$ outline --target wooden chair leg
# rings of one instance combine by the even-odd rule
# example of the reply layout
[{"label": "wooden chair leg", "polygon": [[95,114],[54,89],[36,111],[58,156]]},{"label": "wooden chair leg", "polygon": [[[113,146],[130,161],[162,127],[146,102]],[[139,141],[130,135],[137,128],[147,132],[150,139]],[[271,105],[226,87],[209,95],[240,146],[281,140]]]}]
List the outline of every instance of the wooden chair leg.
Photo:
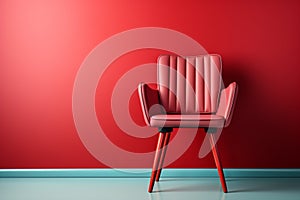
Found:
[{"label": "wooden chair leg", "polygon": [[222,187],[224,193],[227,193],[228,192],[226,183],[223,171],[222,165],[219,158],[219,155],[214,138],[214,134],[210,133],[207,134],[210,134],[210,138],[209,136],[211,147],[212,147],[212,151],[214,158],[216,166],[217,166],[218,172],[220,179]]},{"label": "wooden chair leg", "polygon": [[161,133],[160,132],[155,155],[152,171],[152,172],[148,189],[148,192],[152,192],[158,169],[162,152],[161,150],[163,146],[166,134],[165,133]]},{"label": "wooden chair leg", "polygon": [[158,170],[156,176],[156,181],[159,181],[161,173],[162,170],[165,157],[168,146],[169,141],[170,137],[170,133],[171,134],[169,131],[168,133],[166,133],[165,139],[164,141],[162,153],[161,158],[159,164]]}]

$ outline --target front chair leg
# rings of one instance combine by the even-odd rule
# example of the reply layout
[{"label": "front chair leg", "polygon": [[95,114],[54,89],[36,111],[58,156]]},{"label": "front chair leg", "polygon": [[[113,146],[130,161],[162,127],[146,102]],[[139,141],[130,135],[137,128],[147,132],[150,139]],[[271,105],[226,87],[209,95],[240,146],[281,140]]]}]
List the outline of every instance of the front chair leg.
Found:
[{"label": "front chair leg", "polygon": [[161,133],[160,132],[155,155],[152,171],[152,172],[148,189],[148,192],[152,193],[153,188],[157,173],[159,165],[161,158],[162,151],[161,150],[163,146],[166,134],[165,133]]},{"label": "front chair leg", "polygon": [[157,174],[156,175],[156,181],[160,181],[159,180],[163,166],[164,161],[166,153],[167,150],[170,137],[170,134],[172,133],[169,132],[167,133],[166,134],[163,146],[162,153],[159,165]]},{"label": "front chair leg", "polygon": [[210,135],[209,140],[210,138],[210,142],[212,149],[212,151],[214,158],[216,166],[217,166],[218,172],[222,186],[223,192],[226,193],[227,193],[227,187],[223,171],[222,165],[219,159],[219,155],[216,145],[214,137],[214,134],[212,133],[207,133]]}]

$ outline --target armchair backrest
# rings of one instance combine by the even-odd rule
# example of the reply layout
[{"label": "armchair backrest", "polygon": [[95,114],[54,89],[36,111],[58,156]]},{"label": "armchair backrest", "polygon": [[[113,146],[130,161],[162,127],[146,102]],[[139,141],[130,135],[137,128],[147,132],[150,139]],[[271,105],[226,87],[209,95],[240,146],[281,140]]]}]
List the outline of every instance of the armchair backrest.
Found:
[{"label": "armchair backrest", "polygon": [[206,55],[183,57],[172,55],[163,55],[158,58],[158,86],[160,102],[165,109],[167,113],[183,113],[187,114],[200,113],[215,113],[218,107],[218,103],[222,80],[221,73],[222,66],[221,61],[221,57],[218,55]]}]

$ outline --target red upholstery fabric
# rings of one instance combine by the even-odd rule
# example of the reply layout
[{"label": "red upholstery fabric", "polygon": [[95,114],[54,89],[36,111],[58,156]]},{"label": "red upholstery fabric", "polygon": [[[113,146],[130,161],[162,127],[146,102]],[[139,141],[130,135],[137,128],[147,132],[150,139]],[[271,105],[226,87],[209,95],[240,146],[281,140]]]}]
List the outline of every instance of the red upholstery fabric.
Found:
[{"label": "red upholstery fabric", "polygon": [[221,58],[217,55],[207,55],[188,57],[184,58],[176,56],[166,56],[159,57],[158,62],[158,86],[157,90],[151,88],[147,85],[142,83],[139,86],[139,95],[143,111],[144,118],[147,125],[155,127],[214,127],[219,128],[228,126],[231,120],[232,115],[237,94],[237,85],[234,81],[226,88],[221,90],[222,86],[221,69]]},{"label": "red upholstery fabric", "polygon": [[151,117],[150,121],[150,125],[154,127],[174,127],[172,128],[179,127],[195,128],[202,127],[209,127],[222,128],[224,125],[225,119],[223,116],[207,114],[188,115],[188,114],[183,115],[175,114],[169,114],[167,115],[155,115]]},{"label": "red upholstery fabric", "polygon": [[[152,107],[155,105],[159,105],[158,90],[155,90],[151,88],[147,85],[143,83],[140,83],[138,89],[140,102],[141,102],[143,113],[144,119],[147,125],[150,125],[150,117],[155,114],[160,114],[161,112],[161,110],[159,110],[159,107]],[[151,110],[151,114],[150,112],[150,107],[155,108]]]},{"label": "red upholstery fabric", "polygon": [[224,116],[225,120],[226,118],[226,123],[223,125],[226,127],[230,124],[233,113],[234,108],[238,91],[238,88],[236,82],[233,82],[226,88],[222,90],[221,95],[219,102],[219,106],[218,110],[216,114],[219,115]]},{"label": "red upholstery fabric", "polygon": [[158,73],[159,95],[161,104],[163,105],[167,113],[215,113],[217,109],[217,105],[221,86],[221,58],[217,55],[207,55],[188,57],[185,58],[177,56],[164,55],[158,58]]}]

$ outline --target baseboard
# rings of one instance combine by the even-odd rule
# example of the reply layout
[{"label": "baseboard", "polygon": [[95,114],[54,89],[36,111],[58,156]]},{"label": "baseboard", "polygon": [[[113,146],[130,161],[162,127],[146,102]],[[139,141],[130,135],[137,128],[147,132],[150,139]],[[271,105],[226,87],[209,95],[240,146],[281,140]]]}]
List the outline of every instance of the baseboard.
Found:
[{"label": "baseboard", "polygon": [[[0,169],[0,178],[150,178],[151,169],[92,169],[87,169]],[[224,169],[224,173],[226,178],[300,178],[300,169],[299,168],[295,169]],[[169,178],[217,178],[218,174],[216,169],[181,169],[167,168],[162,171],[162,177]]]}]

